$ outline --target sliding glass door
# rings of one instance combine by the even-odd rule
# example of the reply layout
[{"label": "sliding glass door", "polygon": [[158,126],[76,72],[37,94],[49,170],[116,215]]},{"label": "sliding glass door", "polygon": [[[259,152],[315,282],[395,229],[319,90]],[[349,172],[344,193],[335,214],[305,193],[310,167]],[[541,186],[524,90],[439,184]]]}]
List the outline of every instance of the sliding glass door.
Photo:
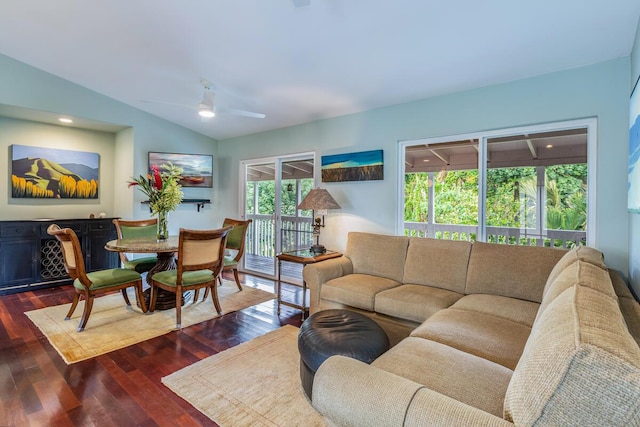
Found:
[{"label": "sliding glass door", "polygon": [[[296,207],[313,186],[314,180],[314,153],[291,155],[245,161],[241,162],[244,210],[246,219],[253,220],[247,236],[247,242],[244,261],[244,269],[253,273],[273,278],[276,277],[276,255],[281,252],[293,250],[308,245],[311,237],[311,219],[310,212],[300,211]],[[301,280],[301,268],[288,268],[282,272],[284,280],[297,281]]]}]

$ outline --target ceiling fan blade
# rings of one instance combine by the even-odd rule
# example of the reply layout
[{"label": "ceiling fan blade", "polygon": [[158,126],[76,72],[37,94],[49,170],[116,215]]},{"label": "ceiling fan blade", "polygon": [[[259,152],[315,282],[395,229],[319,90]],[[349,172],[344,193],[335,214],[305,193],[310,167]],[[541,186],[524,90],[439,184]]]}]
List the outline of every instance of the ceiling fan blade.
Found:
[{"label": "ceiling fan blade", "polygon": [[176,103],[166,101],[150,100],[141,100],[141,102],[150,103],[161,104],[174,106],[192,109],[197,110],[199,106],[195,105],[192,105]]},{"label": "ceiling fan blade", "polygon": [[262,113],[253,112],[244,110],[224,107],[218,107],[217,105],[216,110],[227,114],[240,116],[252,118],[256,118],[261,119],[266,117],[266,115]]}]

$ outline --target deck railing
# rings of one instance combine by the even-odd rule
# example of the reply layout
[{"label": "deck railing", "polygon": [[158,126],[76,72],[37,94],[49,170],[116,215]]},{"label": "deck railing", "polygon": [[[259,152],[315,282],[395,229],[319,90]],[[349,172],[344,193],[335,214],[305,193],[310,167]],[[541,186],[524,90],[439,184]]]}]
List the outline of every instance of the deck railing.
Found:
[{"label": "deck railing", "polygon": [[245,252],[249,254],[273,258],[279,251],[288,251],[307,246],[311,246],[312,242],[312,217],[282,216],[281,237],[281,243],[282,247],[278,250],[275,249],[275,219],[273,215],[263,215],[251,214],[246,217],[253,220],[248,231],[246,243]]},{"label": "deck railing", "polygon": [[[279,250],[275,250],[275,220],[273,215],[246,215],[253,220],[248,231],[245,251],[249,254],[272,258],[280,251],[286,251],[313,245],[312,228],[312,218],[306,217],[282,216],[281,242],[283,247]],[[486,227],[487,241],[492,243],[511,244],[530,246],[550,246],[568,248],[586,244],[586,232],[574,230],[546,230],[542,232],[528,228],[524,229],[508,227]],[[450,240],[463,240],[472,242],[476,240],[478,227],[465,225],[420,223],[416,222],[404,222],[404,234],[408,236],[427,237]]]},{"label": "deck railing", "polygon": [[[550,246],[568,248],[586,244],[586,232],[575,230],[544,230],[540,232],[534,229],[527,228],[523,229],[508,227],[486,227],[487,241],[492,243],[511,244],[530,246]],[[414,222],[404,222],[405,235],[410,236],[440,238],[438,239],[476,241],[478,226],[443,224],[437,224]]]}]

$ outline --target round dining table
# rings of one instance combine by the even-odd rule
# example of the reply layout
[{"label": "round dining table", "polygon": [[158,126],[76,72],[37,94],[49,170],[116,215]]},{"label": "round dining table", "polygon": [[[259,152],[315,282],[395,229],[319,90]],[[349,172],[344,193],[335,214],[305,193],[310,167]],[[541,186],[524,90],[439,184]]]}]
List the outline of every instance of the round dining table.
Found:
[{"label": "round dining table", "polygon": [[[176,263],[174,254],[178,251],[178,236],[170,236],[165,240],[157,240],[155,237],[151,238],[136,238],[120,239],[108,241],[105,245],[106,250],[115,252],[138,253],[155,253],[157,256],[157,263],[148,271],[146,279],[150,287],[151,285],[151,278],[156,272],[168,270],[176,269]],[[158,288],[158,296],[156,304],[156,309],[163,310],[175,307],[175,294]],[[150,288],[146,288],[144,292],[145,300],[148,306],[150,299]],[[183,294],[183,304],[185,298]]]}]

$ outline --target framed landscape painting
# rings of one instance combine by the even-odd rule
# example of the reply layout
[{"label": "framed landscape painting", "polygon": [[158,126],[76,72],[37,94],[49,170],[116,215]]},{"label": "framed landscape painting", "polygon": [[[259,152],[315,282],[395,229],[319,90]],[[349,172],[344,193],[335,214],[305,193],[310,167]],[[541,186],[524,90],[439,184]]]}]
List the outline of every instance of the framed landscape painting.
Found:
[{"label": "framed landscape painting", "polygon": [[384,180],[383,167],[383,150],[373,150],[371,151],[341,154],[336,155],[322,156],[321,160],[322,166],[322,182],[366,181],[367,180]]},{"label": "framed landscape painting", "polygon": [[154,165],[159,167],[162,173],[162,165],[170,162],[174,165],[179,167],[183,170],[182,174],[183,178],[179,182],[184,187],[194,187],[213,188],[213,155],[191,154],[171,153],[149,152],[149,171]]},{"label": "framed landscape painting", "polygon": [[630,101],[630,117],[629,140],[628,190],[628,212],[640,214],[640,90],[638,86],[639,77],[633,89]]},{"label": "framed landscape painting", "polygon": [[88,152],[19,145],[13,144],[11,148],[11,194],[13,198],[77,199],[97,199],[99,192],[99,154]]}]

